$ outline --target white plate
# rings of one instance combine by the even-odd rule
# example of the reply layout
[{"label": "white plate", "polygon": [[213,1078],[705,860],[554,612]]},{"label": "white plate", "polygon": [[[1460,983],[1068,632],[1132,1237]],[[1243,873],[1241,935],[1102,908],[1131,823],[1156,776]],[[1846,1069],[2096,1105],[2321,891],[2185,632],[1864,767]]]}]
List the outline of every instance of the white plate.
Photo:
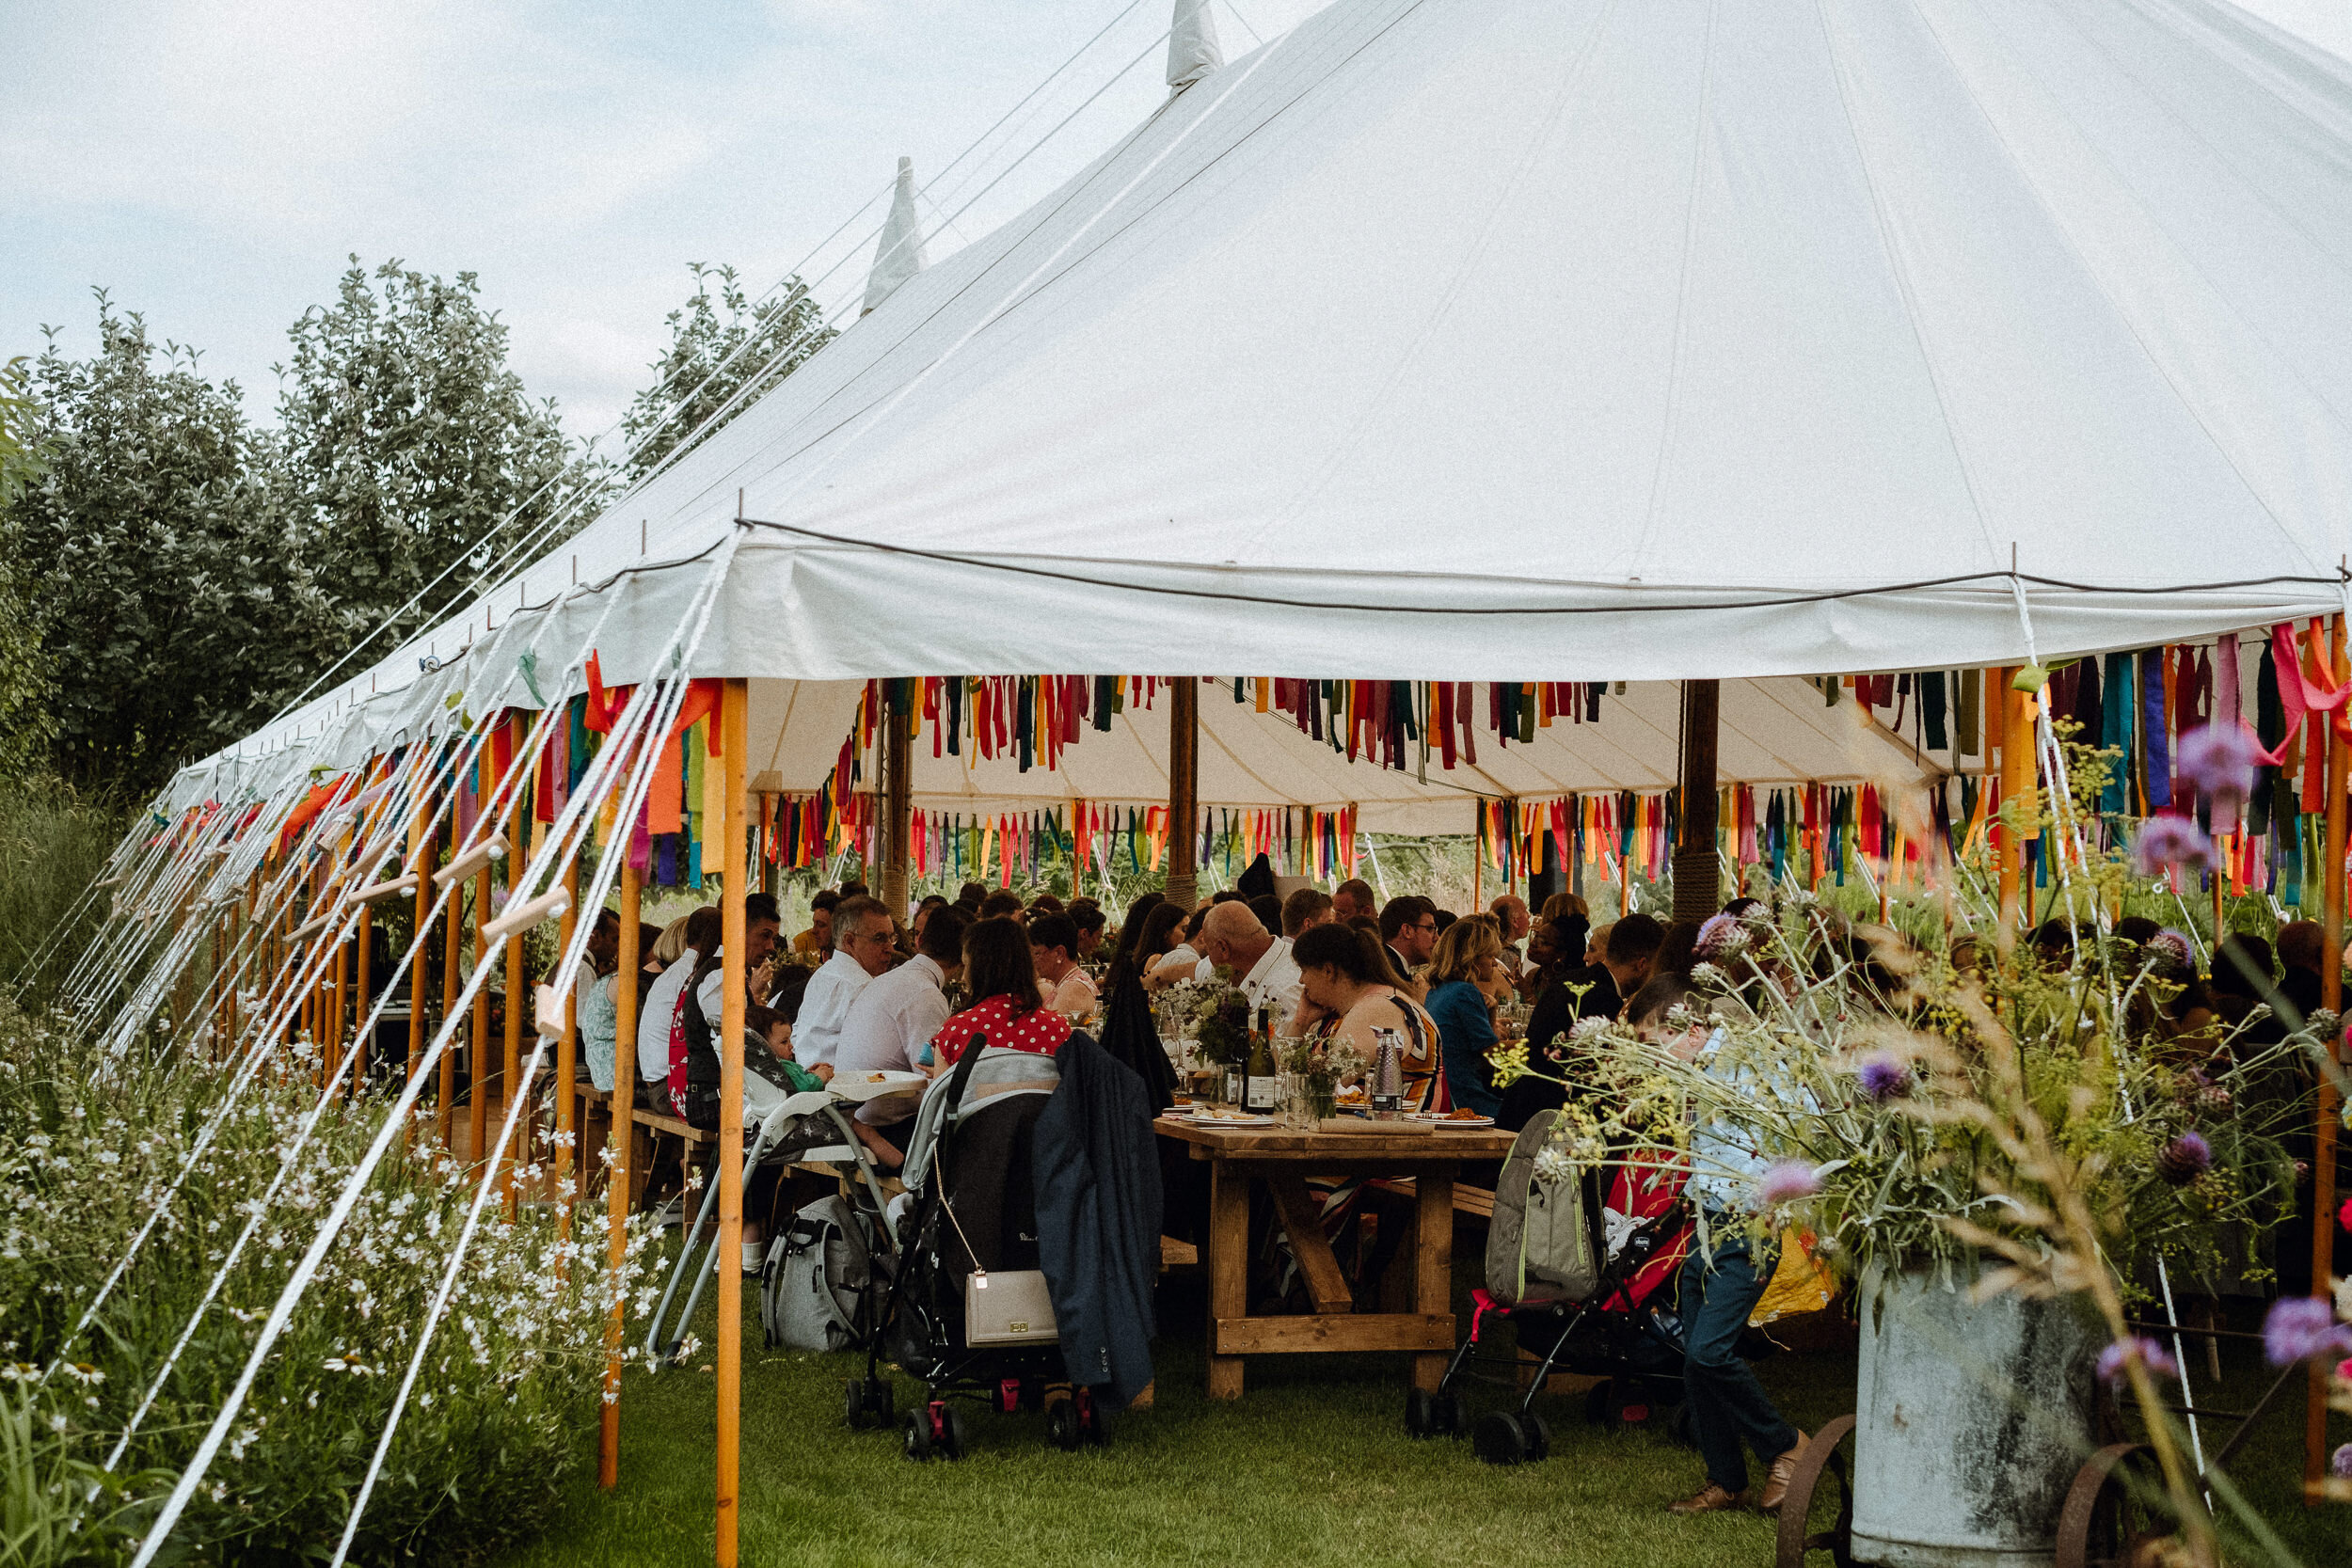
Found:
[{"label": "white plate", "polygon": [[1207,1117],[1195,1115],[1185,1118],[1194,1125],[1203,1127],[1257,1128],[1274,1125],[1276,1118],[1270,1116],[1225,1117]]},{"label": "white plate", "polygon": [[878,1072],[859,1072],[836,1075],[827,1086],[836,1099],[863,1102],[894,1094],[919,1091],[931,1082],[926,1075],[913,1071],[893,1070]]},{"label": "white plate", "polygon": [[1472,1118],[1459,1118],[1449,1114],[1415,1113],[1409,1119],[1428,1122],[1440,1129],[1449,1127],[1469,1130],[1475,1130],[1493,1127],[1496,1123],[1493,1117],[1480,1117]]}]

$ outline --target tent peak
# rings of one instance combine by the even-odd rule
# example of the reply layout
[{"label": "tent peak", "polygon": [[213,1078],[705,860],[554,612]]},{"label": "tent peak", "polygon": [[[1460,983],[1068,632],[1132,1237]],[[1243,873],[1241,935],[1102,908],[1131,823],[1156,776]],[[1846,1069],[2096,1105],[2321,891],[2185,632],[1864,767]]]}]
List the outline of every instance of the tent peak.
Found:
[{"label": "tent peak", "polygon": [[927,265],[915,204],[913,158],[902,155],[898,159],[892,203],[881,234],[860,314],[869,313],[901,285]]},{"label": "tent peak", "polygon": [[1171,99],[1224,65],[1224,57],[1207,0],[1174,0],[1174,9],[1168,40],[1167,76]]}]

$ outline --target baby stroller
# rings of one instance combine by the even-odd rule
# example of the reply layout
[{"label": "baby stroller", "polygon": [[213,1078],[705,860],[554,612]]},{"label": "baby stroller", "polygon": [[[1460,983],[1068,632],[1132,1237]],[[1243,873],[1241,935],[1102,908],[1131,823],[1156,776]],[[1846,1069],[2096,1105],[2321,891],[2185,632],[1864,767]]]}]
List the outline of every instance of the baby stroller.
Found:
[{"label": "baby stroller", "polygon": [[903,1177],[913,1200],[898,1230],[898,1259],[865,1379],[850,1381],[844,1394],[850,1427],[888,1426],[894,1418],[891,1386],[880,1370],[885,1357],[925,1383],[925,1402],[903,1420],[903,1453],[909,1460],[961,1459],[966,1448],[966,1424],[956,1401],[982,1402],[1001,1415],[1043,1408],[1052,1438],[1064,1449],[1109,1441],[1109,1414],[1086,1388],[1071,1390],[1040,1259],[1033,1175],[1034,1124],[1059,1081],[1056,1060],[1037,1053],[990,1050],[977,1037],[918,1118]]},{"label": "baby stroller", "polygon": [[[1406,1430],[1413,1437],[1465,1434],[1462,1386],[1471,1381],[1512,1388],[1531,1366],[1517,1355],[1481,1354],[1482,1342],[1503,1322],[1514,1326],[1518,1350],[1539,1354],[1515,1411],[1494,1411],[1478,1420],[1472,1438],[1479,1456],[1492,1465],[1539,1461],[1548,1455],[1550,1431],[1531,1407],[1555,1370],[1604,1378],[1587,1396],[1587,1415],[1611,1425],[1647,1422],[1660,1403],[1681,1403],[1682,1348],[1674,1285],[1695,1227],[1681,1196],[1687,1173],[1679,1164],[1638,1154],[1611,1169],[1603,1203],[1592,1177],[1549,1185],[1532,1180],[1534,1154],[1546,1143],[1554,1113],[1543,1113],[1519,1134],[1498,1186],[1497,1223],[1489,1228],[1486,1288],[1474,1291],[1471,1327],[1434,1392],[1416,1389],[1407,1394]],[[1526,1217],[1520,1225],[1506,1224],[1513,1200],[1524,1201]],[[1507,1374],[1481,1373],[1478,1366],[1508,1367]]]},{"label": "baby stroller", "polygon": [[[850,1122],[848,1114],[868,1099],[904,1091],[924,1082],[918,1073],[863,1074],[856,1083],[834,1083],[824,1089],[793,1093],[771,1110],[754,1132],[744,1153],[743,1180],[747,1187],[762,1164],[828,1163],[849,1167],[853,1176],[851,1199],[843,1216],[866,1254],[886,1267],[889,1249],[880,1177]],[[720,1230],[714,1220],[720,1182],[709,1180],[692,1224],[683,1231],[679,1253],[646,1335],[645,1349],[651,1368],[676,1359],[705,1286],[726,1261],[716,1257]],[[679,1286],[691,1274],[694,1281],[675,1319],[669,1311]],[[771,1259],[786,1237],[771,1245]],[[707,1248],[702,1246],[706,1227],[709,1237]]]}]

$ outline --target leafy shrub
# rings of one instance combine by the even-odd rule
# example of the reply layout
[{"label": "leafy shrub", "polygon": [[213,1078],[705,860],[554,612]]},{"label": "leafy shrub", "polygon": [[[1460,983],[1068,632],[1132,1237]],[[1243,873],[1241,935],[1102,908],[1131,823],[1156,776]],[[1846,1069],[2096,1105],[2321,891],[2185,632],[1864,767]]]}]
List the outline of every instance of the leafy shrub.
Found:
[{"label": "leafy shrub", "polygon": [[[328,1106],[304,1145],[303,1124],[316,1107],[315,1062],[292,1057],[264,1069],[234,1103],[221,1098],[230,1074],[197,1062],[103,1063],[87,1045],[0,1004],[0,1315],[19,1404],[0,1409],[0,1521],[9,1532],[0,1562],[113,1561],[134,1546],[230,1391],[283,1283],[380,1123],[383,1105]],[[599,1396],[610,1284],[601,1209],[581,1205],[565,1241],[555,1207],[528,1204],[507,1224],[493,1202],[472,1244],[353,1547],[354,1561],[458,1560],[487,1554],[538,1528],[585,1449]],[[263,1563],[323,1560],[341,1533],[472,1197],[476,1178],[432,1147],[428,1119],[381,1165],[273,1351],[171,1544],[199,1560]],[[76,1338],[72,1326],[215,1116],[221,1127],[90,1328]],[[49,1509],[41,1501],[85,1497],[222,1265],[228,1276],[111,1472],[125,1479],[87,1505]],[[298,1143],[290,1173],[266,1206],[258,1200]],[[628,1284],[649,1241],[633,1235]],[[237,1253],[238,1235],[258,1212],[251,1240]]]}]

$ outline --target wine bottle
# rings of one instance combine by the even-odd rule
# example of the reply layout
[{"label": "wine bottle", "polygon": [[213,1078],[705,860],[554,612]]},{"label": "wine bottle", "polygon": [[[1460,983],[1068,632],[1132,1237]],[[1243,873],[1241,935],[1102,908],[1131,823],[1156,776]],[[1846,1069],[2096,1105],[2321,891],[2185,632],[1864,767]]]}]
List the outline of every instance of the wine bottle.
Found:
[{"label": "wine bottle", "polygon": [[1245,1109],[1254,1114],[1272,1115],[1279,1106],[1278,1085],[1272,1043],[1270,1007],[1263,1006],[1257,1011],[1256,1023],[1250,1034],[1247,1070]]}]

